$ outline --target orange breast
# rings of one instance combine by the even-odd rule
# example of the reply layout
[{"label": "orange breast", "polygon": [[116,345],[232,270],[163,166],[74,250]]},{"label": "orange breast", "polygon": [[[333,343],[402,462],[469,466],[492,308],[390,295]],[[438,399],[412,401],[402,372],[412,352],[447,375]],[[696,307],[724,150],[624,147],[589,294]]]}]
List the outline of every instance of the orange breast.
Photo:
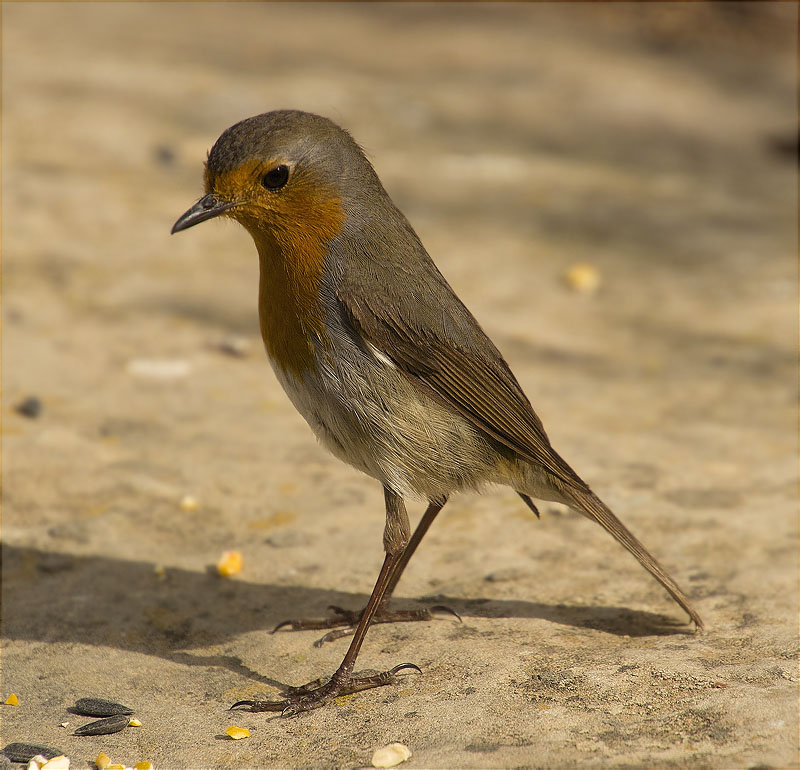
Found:
[{"label": "orange breast", "polygon": [[258,249],[260,262],[259,315],[262,336],[268,353],[275,363],[284,370],[299,377],[315,363],[314,348],[317,341],[327,344],[322,306],[320,300],[321,283],[329,241],[340,232],[344,219],[340,199],[327,195],[313,185],[296,185],[291,197],[287,196],[279,216],[272,218],[269,227],[247,228],[253,236]]},{"label": "orange breast", "polygon": [[240,222],[251,234],[258,250],[260,265],[259,314],[261,331],[268,354],[282,370],[300,377],[315,361],[314,350],[316,341],[327,343],[320,297],[321,282],[327,254],[327,245],[341,230],[345,217],[341,200],[337,190],[316,175],[311,169],[300,166],[295,169],[286,188],[276,192],[265,191],[259,184],[260,173],[281,161],[277,158],[270,161],[251,159],[211,180],[206,168],[206,192],[214,191],[224,200],[237,201],[237,205],[225,214]]}]

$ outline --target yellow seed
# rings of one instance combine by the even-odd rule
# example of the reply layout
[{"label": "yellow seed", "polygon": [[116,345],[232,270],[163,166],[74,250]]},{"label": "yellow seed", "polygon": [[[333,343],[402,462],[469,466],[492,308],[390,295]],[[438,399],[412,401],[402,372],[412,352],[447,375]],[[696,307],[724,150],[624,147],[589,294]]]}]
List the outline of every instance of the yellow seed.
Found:
[{"label": "yellow seed", "polygon": [[409,759],[413,754],[406,745],[396,742],[374,751],[371,762],[373,767],[378,768],[391,768]]},{"label": "yellow seed", "polygon": [[182,497],[179,503],[179,506],[182,511],[188,512],[196,510],[199,506],[198,500],[194,497],[187,494]]},{"label": "yellow seed", "polygon": [[95,764],[98,770],[107,770],[111,763],[110,757],[103,752],[100,752],[97,756],[95,760]]},{"label": "yellow seed", "polygon": [[584,263],[579,263],[570,267],[565,274],[564,278],[568,286],[575,292],[585,294],[592,294],[599,288],[601,280],[599,271],[594,266]]},{"label": "yellow seed", "polygon": [[5,701],[5,705],[14,706],[19,706],[19,701],[17,695],[12,692]]},{"label": "yellow seed", "polygon": [[230,577],[241,572],[243,564],[243,558],[241,552],[230,550],[224,552],[216,567],[219,575],[223,577]]},{"label": "yellow seed", "polygon": [[152,770],[152,763],[148,761],[141,761],[134,765],[134,770]]},{"label": "yellow seed", "polygon": [[231,726],[224,731],[231,739],[236,740],[247,738],[250,736],[249,730],[245,728],[240,728],[235,726]]},{"label": "yellow seed", "polygon": [[112,764],[107,766],[106,770],[126,770],[125,766],[122,764]]},{"label": "yellow seed", "polygon": [[42,770],[69,770],[70,762],[69,758],[64,755],[58,755],[58,756],[51,758],[42,765]]},{"label": "yellow seed", "polygon": [[133,718],[129,720],[129,726],[134,727],[141,727],[142,725],[141,721],[137,719]]}]

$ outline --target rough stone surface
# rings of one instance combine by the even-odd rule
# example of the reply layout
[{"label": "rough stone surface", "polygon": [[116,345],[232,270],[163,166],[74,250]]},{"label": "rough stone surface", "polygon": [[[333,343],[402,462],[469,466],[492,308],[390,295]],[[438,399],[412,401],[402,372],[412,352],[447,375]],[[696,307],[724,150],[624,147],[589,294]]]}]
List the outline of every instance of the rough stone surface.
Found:
[{"label": "rough stone surface", "polygon": [[[413,751],[408,768],[659,767],[788,767],[797,765],[796,299],[795,4],[695,4],[327,5],[291,4],[19,4],[3,5],[3,504],[3,696],[16,691],[21,705],[2,708],[2,740],[52,745],[86,768],[102,749],[116,762],[152,761],[156,768],[363,767],[377,748],[398,740]],[[296,719],[226,712],[227,705],[333,672],[347,640],[313,648],[316,632],[268,634],[280,620],[363,606],[381,562],[382,496],[379,486],[325,454],[282,393],[260,351],[255,311],[257,266],[252,242],[242,229],[214,222],[170,238],[173,221],[200,195],[204,155],[223,128],[244,117],[282,106],[326,113],[353,131],[442,270],[508,358],[559,450],[688,589],[708,626],[695,636],[664,592],[597,526],[545,503],[539,522],[509,490],[454,499],[436,522],[397,590],[400,605],[447,604],[464,620],[374,627],[367,637],[358,666],[380,670],[411,660],[424,670],[395,687],[358,694]],[[130,704],[143,726],[107,736],[76,738],[70,704],[89,695]],[[571,291],[563,276],[579,262],[595,267],[601,282],[592,295]],[[212,570],[224,548],[244,553],[243,573],[223,581]],[[171,377],[137,377],[131,361],[159,361]],[[236,358],[218,349],[226,337],[248,341],[253,354]],[[46,406],[36,421],[13,410],[31,395]],[[232,723],[250,730],[250,739],[233,742],[224,733]],[[182,511],[186,494],[199,504]]]}]

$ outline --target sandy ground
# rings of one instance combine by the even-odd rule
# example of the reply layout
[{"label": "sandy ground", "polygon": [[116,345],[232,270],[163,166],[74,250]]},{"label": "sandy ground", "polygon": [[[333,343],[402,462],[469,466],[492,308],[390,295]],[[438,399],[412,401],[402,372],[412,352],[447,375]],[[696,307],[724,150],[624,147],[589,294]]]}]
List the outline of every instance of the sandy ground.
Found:
[{"label": "sandy ground", "polygon": [[[101,749],[121,763],[151,760],[156,768],[361,767],[381,745],[400,740],[413,750],[407,768],[572,767],[797,767],[796,218],[795,5],[507,5],[13,4],[3,6],[3,700],[14,691],[21,705],[1,707],[2,742],[31,741],[59,749],[87,768]],[[424,673],[293,719],[226,711],[228,704],[333,672],[347,647],[345,639],[315,649],[316,632],[268,634],[285,618],[322,615],[328,605],[363,606],[381,563],[381,487],[325,454],[281,391],[260,348],[255,315],[257,264],[250,238],[233,224],[212,223],[170,238],[171,223],[200,195],[204,155],[223,128],[244,117],[286,105],[325,113],[353,131],[441,268],[505,354],[560,451],[686,587],[708,624],[697,636],[668,596],[598,527],[548,504],[537,522],[510,491],[454,498],[426,538],[397,591],[400,606],[450,605],[464,620],[374,627],[368,635],[358,665],[379,670],[413,660]],[[109,697],[134,707],[143,727],[95,739],[71,735],[82,720],[66,710],[86,694]],[[603,280],[595,295],[581,295],[564,286],[563,272],[579,261],[593,265]],[[224,548],[244,553],[242,574],[224,581],[212,570]],[[32,394],[44,405],[35,419],[14,408]],[[250,739],[232,742],[223,733],[231,723],[250,729]],[[232,339],[244,349],[238,358],[219,349]]]}]

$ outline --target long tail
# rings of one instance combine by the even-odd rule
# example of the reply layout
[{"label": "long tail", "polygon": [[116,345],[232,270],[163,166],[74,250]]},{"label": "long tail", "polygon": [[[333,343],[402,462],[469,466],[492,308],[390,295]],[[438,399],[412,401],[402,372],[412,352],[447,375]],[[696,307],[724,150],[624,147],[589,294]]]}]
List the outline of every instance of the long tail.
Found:
[{"label": "long tail", "polygon": [[698,630],[702,630],[704,626],[703,621],[683,591],[644,546],[600,499],[589,490],[573,488],[568,491],[574,501],[576,510],[599,524],[633,555],[646,570],[663,586],[672,597],[689,615]]}]

